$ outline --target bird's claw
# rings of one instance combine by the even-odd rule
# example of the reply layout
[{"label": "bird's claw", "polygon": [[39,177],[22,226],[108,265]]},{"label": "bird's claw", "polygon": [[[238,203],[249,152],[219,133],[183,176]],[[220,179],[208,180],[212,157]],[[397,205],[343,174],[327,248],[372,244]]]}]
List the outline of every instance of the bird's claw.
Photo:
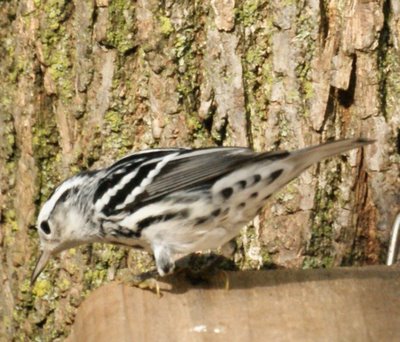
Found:
[{"label": "bird's claw", "polygon": [[158,298],[162,296],[160,287],[159,283],[157,279],[159,274],[155,271],[150,271],[136,275],[130,274],[132,273],[120,275],[117,280],[121,283],[136,287],[142,289],[153,291],[157,294]]}]

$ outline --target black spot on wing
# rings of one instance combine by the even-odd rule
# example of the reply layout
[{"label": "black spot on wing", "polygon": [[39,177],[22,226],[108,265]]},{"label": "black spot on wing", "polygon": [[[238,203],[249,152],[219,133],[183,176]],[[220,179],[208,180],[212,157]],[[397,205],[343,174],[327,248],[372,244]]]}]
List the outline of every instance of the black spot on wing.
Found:
[{"label": "black spot on wing", "polygon": [[238,206],[238,208],[243,209],[246,205],[246,203],[245,202],[241,202]]},{"label": "black spot on wing", "polygon": [[242,180],[238,182],[237,183],[240,189],[244,189],[245,188],[247,184],[246,180]]},{"label": "black spot on wing", "polygon": [[195,226],[200,225],[208,221],[210,217],[211,216],[204,216],[197,218],[195,224]]},{"label": "black spot on wing", "polygon": [[221,214],[221,209],[217,209],[212,212],[212,216],[216,217],[219,216],[220,212]]},{"label": "black spot on wing", "polygon": [[224,199],[229,199],[233,193],[233,189],[230,187],[228,187],[221,190],[222,197],[223,195]]},{"label": "black spot on wing", "polygon": [[282,174],[284,170],[283,169],[279,169],[273,172],[268,176],[266,180],[268,185],[272,183]]},{"label": "black spot on wing", "polygon": [[[136,198],[132,203],[128,203],[125,207],[118,210],[111,208],[110,213],[116,213],[122,211],[133,212],[144,206],[158,201],[167,196],[172,196],[181,191],[194,192],[203,191],[207,192],[217,180],[236,169],[243,167],[252,163],[273,161],[284,158],[291,154],[287,152],[276,152],[254,153],[247,149],[235,148],[222,148],[216,152],[212,148],[208,154],[200,150],[183,150],[179,152],[180,157],[174,158],[165,165],[161,173],[155,177],[152,183],[146,187],[146,192],[141,196]],[[233,193],[233,188],[231,193],[227,187],[222,195],[227,200]],[[235,183],[240,187],[245,187],[253,180],[249,179],[247,183],[245,180]],[[117,201],[116,206],[122,202]],[[208,165],[213,165],[212,169]]]},{"label": "black spot on wing", "polygon": [[253,199],[257,197],[258,197],[258,192],[253,192],[250,196],[250,198],[254,198]]},{"label": "black spot on wing", "polygon": [[228,206],[227,209],[226,207],[222,213],[222,217],[223,216],[229,215],[228,214],[230,210],[230,209]]},{"label": "black spot on wing", "polygon": [[[214,218],[219,216],[221,213],[221,208],[219,208],[211,212],[211,215],[206,216],[202,216],[195,219],[195,221],[194,225],[200,225],[205,223],[214,217]],[[226,210],[225,211],[226,213]]]},{"label": "black spot on wing", "polygon": [[179,191],[190,191],[196,189],[201,189],[208,190],[217,180],[235,170],[257,161],[257,155],[249,150],[244,148],[209,148],[211,149],[193,150],[168,162],[163,169],[163,171],[148,188],[149,196],[147,200],[151,201],[158,197],[167,195]]},{"label": "black spot on wing", "polygon": [[254,184],[258,183],[261,179],[261,176],[259,174],[255,174],[253,177],[254,183],[252,184]]}]

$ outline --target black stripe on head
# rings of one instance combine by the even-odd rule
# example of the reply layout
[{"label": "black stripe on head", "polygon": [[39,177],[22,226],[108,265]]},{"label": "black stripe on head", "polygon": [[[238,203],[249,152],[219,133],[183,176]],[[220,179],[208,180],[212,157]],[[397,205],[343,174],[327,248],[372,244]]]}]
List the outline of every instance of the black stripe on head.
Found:
[{"label": "black stripe on head", "polygon": [[221,190],[222,197],[223,195],[224,199],[229,199],[233,193],[233,191],[232,187],[228,187]]},{"label": "black stripe on head", "polygon": [[79,191],[77,187],[71,187],[73,188],[66,189],[58,199],[55,203],[52,211],[59,205],[62,203],[66,202],[68,198],[72,195],[79,193],[77,192]]},{"label": "black stripe on head", "polygon": [[78,191],[77,190],[76,188],[71,188],[64,191],[64,192],[59,198],[55,204],[55,208],[58,204],[60,204],[66,201],[70,194],[71,194]]},{"label": "black stripe on head", "polygon": [[97,169],[92,171],[85,171],[81,172],[74,176],[65,180],[56,187],[52,192],[48,198],[46,202],[46,206],[53,206],[46,210],[48,216],[50,216],[56,207],[62,203],[67,201],[70,197],[75,196],[80,192],[80,190],[85,184],[88,178],[94,175],[99,172]]}]

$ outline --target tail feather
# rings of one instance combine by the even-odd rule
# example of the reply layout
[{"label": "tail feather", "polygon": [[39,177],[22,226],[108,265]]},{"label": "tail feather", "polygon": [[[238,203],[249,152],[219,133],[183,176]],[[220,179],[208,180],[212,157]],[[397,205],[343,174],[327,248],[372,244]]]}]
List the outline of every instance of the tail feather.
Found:
[{"label": "tail feather", "polygon": [[357,139],[346,139],[333,141],[318,145],[309,147],[291,152],[282,162],[288,166],[288,172],[283,174],[281,178],[281,182],[287,182],[295,178],[310,166],[317,163],[326,158],[340,154],[350,150],[368,145],[376,141],[362,138]]},{"label": "tail feather", "polygon": [[358,138],[356,139],[346,139],[327,142],[323,144],[309,147],[293,152],[289,158],[294,162],[299,162],[304,165],[303,169],[308,167],[326,158],[330,157],[346,152],[350,150],[368,145],[375,142],[375,140],[373,140],[362,138]]}]

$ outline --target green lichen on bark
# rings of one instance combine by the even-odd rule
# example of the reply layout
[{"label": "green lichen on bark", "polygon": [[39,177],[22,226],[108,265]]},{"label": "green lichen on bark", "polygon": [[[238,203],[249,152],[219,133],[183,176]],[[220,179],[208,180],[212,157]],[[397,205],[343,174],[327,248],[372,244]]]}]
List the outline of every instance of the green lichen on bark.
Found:
[{"label": "green lichen on bark", "polygon": [[2,158],[5,175],[4,179],[1,181],[4,182],[7,180],[7,184],[2,185],[6,188],[11,188],[15,183],[15,175],[16,161],[18,157],[18,152],[16,144],[14,124],[13,125],[12,115],[8,111],[7,107],[10,105],[9,98],[5,97],[2,97],[1,102],[1,106],[3,111],[0,123],[2,126],[0,130],[0,137],[1,141],[0,146],[0,157]]},{"label": "green lichen on bark", "polygon": [[204,37],[198,36],[198,32],[201,31],[203,24],[200,19],[202,14],[202,10],[199,5],[196,10],[191,9],[188,16],[185,19],[185,23],[177,33],[173,36],[173,45],[171,50],[173,53],[173,57],[176,67],[178,78],[178,82],[177,91],[179,95],[179,99],[182,110],[185,114],[188,131],[192,139],[198,145],[204,144],[209,140],[209,135],[204,125],[204,121],[198,116],[200,81],[199,83],[200,74],[198,66],[199,58],[202,54],[200,46]]},{"label": "green lichen on bark", "polygon": [[105,114],[104,123],[104,128],[103,133],[105,137],[103,144],[104,151],[118,151],[118,155],[115,157],[119,158],[122,157],[128,153],[132,146],[132,137],[129,128],[125,125],[123,116],[120,112],[111,110]]},{"label": "green lichen on bark", "polygon": [[206,140],[207,133],[204,128],[202,120],[198,116],[197,110],[199,103],[198,104],[199,90],[199,72],[196,59],[198,45],[195,40],[195,32],[191,27],[176,35],[173,49],[177,65],[178,78],[178,82],[177,90],[182,107],[186,117],[186,121],[188,129],[192,137],[200,142]]},{"label": "green lichen on bark", "polygon": [[315,57],[317,42],[316,43],[315,17],[314,19],[315,14],[308,11],[304,11],[300,9],[297,14],[296,31],[296,35],[295,42],[298,46],[301,54],[299,63],[296,68],[296,73],[299,84],[299,97],[301,104],[302,111],[301,113],[305,119],[308,115],[309,109],[309,105],[308,101],[314,96],[313,85],[311,79],[312,61]]},{"label": "green lichen on bark", "polygon": [[71,2],[64,0],[49,0],[40,4],[40,8],[42,15],[40,22],[40,40],[42,45],[43,59],[43,63],[47,66],[50,79],[55,83],[57,96],[64,102],[68,103],[73,96],[74,92],[72,66],[73,52],[71,38],[67,27],[64,23],[69,17],[73,10]]},{"label": "green lichen on bark", "polygon": [[260,15],[260,7],[266,4],[266,1],[256,0],[246,0],[241,3],[241,6],[236,9],[236,19],[246,27],[250,27],[255,24],[256,24],[259,19]]},{"label": "green lichen on bark", "polygon": [[161,33],[166,36],[169,36],[173,31],[174,33],[174,28],[172,23],[169,17],[162,15],[159,16],[160,27]]},{"label": "green lichen on bark", "polygon": [[[244,27],[245,31],[245,38],[243,48],[243,53],[242,62],[244,77],[244,87],[246,103],[246,109],[251,125],[249,125],[249,138],[257,140],[259,135],[263,134],[263,122],[266,118],[268,105],[270,100],[272,86],[275,80],[272,63],[270,47],[271,43],[271,38],[276,29],[273,25],[271,12],[267,5],[267,2],[250,0],[252,1],[245,1],[237,8],[236,15],[236,22],[239,27]],[[253,25],[253,29],[246,31],[246,27]],[[257,20],[258,15],[262,17],[262,20]]]},{"label": "green lichen on bark", "polygon": [[38,181],[40,190],[38,196],[39,203],[43,203],[48,198],[50,194],[59,183],[60,181],[59,169],[61,158],[59,143],[59,133],[54,118],[48,112],[47,114],[41,113],[39,118],[36,124],[33,128],[33,146],[38,166],[39,174]]},{"label": "green lichen on bark", "polygon": [[306,247],[305,256],[303,263],[303,268],[320,268],[318,267],[328,268],[334,266],[335,256],[335,251],[333,246],[334,240],[334,225],[336,213],[336,207],[341,199],[339,186],[342,176],[341,167],[338,165],[335,169],[327,173],[324,179],[324,186],[318,186],[315,197],[314,212],[311,218],[311,237]]},{"label": "green lichen on bark", "polygon": [[137,45],[135,41],[135,8],[133,2],[121,0],[114,0],[109,3],[108,11],[109,19],[106,35],[106,40],[102,42],[107,46],[116,48],[119,52],[123,54],[133,49]]}]

